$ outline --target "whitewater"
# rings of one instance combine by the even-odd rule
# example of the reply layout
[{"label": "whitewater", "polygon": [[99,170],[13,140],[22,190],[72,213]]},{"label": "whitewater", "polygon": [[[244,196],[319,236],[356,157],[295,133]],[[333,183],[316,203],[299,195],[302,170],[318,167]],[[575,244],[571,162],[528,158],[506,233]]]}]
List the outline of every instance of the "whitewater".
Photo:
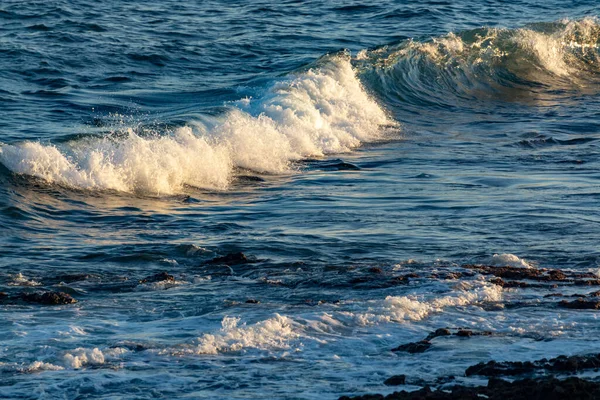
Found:
[{"label": "whitewater", "polygon": [[[596,297],[600,260],[597,248],[600,116],[600,8],[588,2],[383,2],[372,4],[349,1],[333,4],[284,1],[234,5],[226,2],[59,1],[51,3],[0,3],[0,363],[0,398],[226,398],[327,399],[432,387],[451,391],[452,385],[485,386],[489,377],[465,373],[477,363],[537,360],[599,353]],[[388,378],[404,375],[399,386],[389,386]],[[598,378],[593,369],[572,376]]]}]

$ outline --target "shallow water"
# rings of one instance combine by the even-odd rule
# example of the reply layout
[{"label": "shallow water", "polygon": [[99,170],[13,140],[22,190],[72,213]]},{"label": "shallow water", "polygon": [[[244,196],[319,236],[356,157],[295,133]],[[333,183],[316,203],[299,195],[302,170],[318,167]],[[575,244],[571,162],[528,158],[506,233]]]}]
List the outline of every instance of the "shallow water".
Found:
[{"label": "shallow water", "polygon": [[[52,290],[70,293],[79,303],[56,306],[4,302],[0,308],[0,398],[258,398],[335,399],[342,395],[398,390],[382,384],[392,374],[407,374],[409,384],[455,374],[459,381],[479,382],[462,376],[467,366],[487,360],[530,360],[558,355],[598,352],[597,313],[557,308],[552,288],[503,289],[477,273],[451,279],[447,271],[465,272],[461,265],[473,263],[551,268],[595,273],[599,270],[598,233],[600,107],[598,6],[594,2],[482,1],[378,2],[256,2],[233,5],[226,2],[83,1],[9,2],[0,3],[0,291],[13,295],[21,291]],[[399,344],[417,341],[439,327],[489,330],[494,336],[435,340],[431,349],[419,355],[390,352]],[[224,266],[209,260],[242,250],[253,262]],[[176,280],[140,283],[145,277],[166,270]],[[394,281],[395,276],[417,273],[407,284]],[[563,293],[585,293],[568,287]]]}]

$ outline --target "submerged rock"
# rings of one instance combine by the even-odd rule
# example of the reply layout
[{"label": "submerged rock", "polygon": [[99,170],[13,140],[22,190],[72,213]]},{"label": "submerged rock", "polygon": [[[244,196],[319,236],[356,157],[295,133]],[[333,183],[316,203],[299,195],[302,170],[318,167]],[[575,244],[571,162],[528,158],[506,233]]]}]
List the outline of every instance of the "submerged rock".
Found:
[{"label": "submerged rock", "polygon": [[591,309],[596,310],[600,309],[600,300],[586,300],[583,298],[579,298],[573,301],[562,300],[557,304],[561,307],[573,309]]},{"label": "submerged rock", "polygon": [[424,339],[428,341],[440,336],[447,336],[451,335],[451,331],[448,329],[444,328],[440,328],[435,331],[430,333],[426,338],[427,339]]},{"label": "submerged rock", "polygon": [[174,276],[167,273],[167,272],[164,271],[147,277],[139,281],[139,283],[150,283],[166,281],[170,282],[174,282],[175,280]]},{"label": "submerged rock", "polygon": [[431,347],[431,342],[428,340],[422,340],[422,341],[404,344],[397,347],[390,351],[397,352],[406,352],[414,354],[415,353],[420,353],[424,352]]},{"label": "submerged rock", "polygon": [[505,281],[501,278],[495,278],[490,280],[491,283],[495,284],[504,288],[522,288],[530,286],[530,284],[525,282],[517,281]]},{"label": "submerged rock", "polygon": [[206,263],[210,264],[221,264],[234,265],[250,263],[251,262],[244,253],[240,252],[235,253],[231,253],[220,257],[216,257]]},{"label": "submerged rock", "polygon": [[36,303],[46,305],[55,305],[72,304],[78,301],[72,297],[68,294],[63,292],[43,292],[27,293],[23,292],[16,295],[14,299],[17,299],[25,302],[32,303]]},{"label": "submerged rock", "polygon": [[406,376],[404,375],[395,375],[383,381],[385,382],[383,383],[388,386],[393,386],[404,385],[406,380]]}]

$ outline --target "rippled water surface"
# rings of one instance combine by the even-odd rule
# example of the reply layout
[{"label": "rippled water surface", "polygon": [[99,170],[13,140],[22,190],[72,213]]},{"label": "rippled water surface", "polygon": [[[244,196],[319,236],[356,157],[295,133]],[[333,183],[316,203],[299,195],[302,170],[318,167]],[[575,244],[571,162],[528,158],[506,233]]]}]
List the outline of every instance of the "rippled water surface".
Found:
[{"label": "rippled water surface", "polygon": [[[520,289],[503,288],[465,264],[557,269],[594,275],[599,270],[600,128],[600,7],[593,1],[427,1],[333,2],[117,1],[7,1],[0,4],[0,398],[270,398],[335,399],[342,395],[394,391],[381,383],[392,374],[407,374],[409,386],[451,375],[470,384],[477,380],[461,376],[468,365],[492,359],[522,360],[599,351],[597,313],[557,308],[550,284]],[[435,340],[431,349],[420,355],[390,352],[399,344],[418,341],[440,326],[492,331],[491,338]],[[66,292],[78,303],[51,306],[17,300],[25,293]],[[242,252],[246,258],[220,258]]]}]

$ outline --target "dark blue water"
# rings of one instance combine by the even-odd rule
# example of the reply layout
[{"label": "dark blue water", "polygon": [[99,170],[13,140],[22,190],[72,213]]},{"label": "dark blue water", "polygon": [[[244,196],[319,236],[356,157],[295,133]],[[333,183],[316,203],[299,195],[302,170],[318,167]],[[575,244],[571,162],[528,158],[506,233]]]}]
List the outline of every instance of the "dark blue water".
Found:
[{"label": "dark blue water", "polygon": [[[543,267],[595,273],[599,270],[600,127],[599,6],[593,1],[520,1],[296,2],[149,1],[3,1],[0,9],[0,292],[64,291],[78,300],[76,304],[51,306],[5,301],[0,304],[0,398],[335,398],[347,394],[393,391],[381,383],[389,375],[402,373],[429,382],[446,375],[460,376],[467,365],[495,358],[522,360],[598,350],[595,313],[559,310],[545,299],[547,289],[502,289],[478,274],[455,280],[429,277],[465,263]],[[451,340],[419,356],[393,354],[388,349],[444,326],[492,330],[500,336],[459,346]],[[211,262],[214,258],[242,251],[251,263]],[[406,284],[393,284],[395,276],[414,272],[423,276]],[[142,281],[163,270],[174,276],[172,280]],[[504,307],[513,302],[530,304],[524,308]]]}]

